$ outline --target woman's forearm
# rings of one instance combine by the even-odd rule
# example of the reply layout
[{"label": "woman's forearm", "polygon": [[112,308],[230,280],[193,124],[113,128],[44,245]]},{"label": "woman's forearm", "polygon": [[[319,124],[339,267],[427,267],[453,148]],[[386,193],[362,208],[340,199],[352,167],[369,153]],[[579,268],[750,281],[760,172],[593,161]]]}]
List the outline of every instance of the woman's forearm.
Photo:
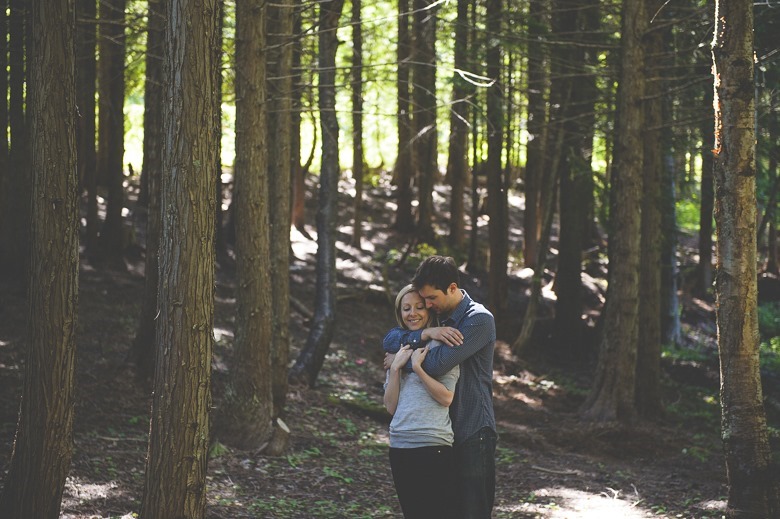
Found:
[{"label": "woman's forearm", "polygon": [[439,404],[445,407],[449,407],[451,404],[454,396],[454,392],[449,390],[446,386],[426,373],[419,364],[418,366],[414,366],[414,370],[421,380],[429,393]]},{"label": "woman's forearm", "polygon": [[384,394],[384,404],[388,412],[393,416],[395,412],[398,404],[400,389],[400,370],[396,369],[391,369],[389,372],[388,382]]}]

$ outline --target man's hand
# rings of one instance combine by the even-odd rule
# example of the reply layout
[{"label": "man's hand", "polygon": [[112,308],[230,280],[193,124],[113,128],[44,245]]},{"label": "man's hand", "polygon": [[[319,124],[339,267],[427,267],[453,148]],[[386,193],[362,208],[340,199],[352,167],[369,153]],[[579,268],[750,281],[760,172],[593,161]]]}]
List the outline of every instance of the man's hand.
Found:
[{"label": "man's hand", "polygon": [[458,329],[451,327],[431,327],[423,330],[421,336],[423,340],[427,340],[434,339],[448,346],[452,347],[461,345],[463,342],[463,334]]},{"label": "man's hand", "polygon": [[429,350],[429,346],[424,346],[426,347],[414,350],[411,356],[412,362],[412,367],[415,372],[422,369],[422,364]]},{"label": "man's hand", "polygon": [[[400,370],[405,366],[412,354],[411,345],[404,345],[394,356],[389,369],[394,370]],[[387,354],[386,359],[387,361]]]}]

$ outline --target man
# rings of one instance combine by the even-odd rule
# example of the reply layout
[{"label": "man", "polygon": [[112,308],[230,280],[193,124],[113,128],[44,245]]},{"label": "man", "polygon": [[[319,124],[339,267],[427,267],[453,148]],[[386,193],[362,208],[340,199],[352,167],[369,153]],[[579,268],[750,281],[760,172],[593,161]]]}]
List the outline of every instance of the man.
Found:
[{"label": "man", "polygon": [[412,331],[395,328],[384,339],[383,347],[387,353],[385,364],[404,345],[409,344],[414,348],[422,347],[427,340],[436,339],[451,347],[435,348],[428,352],[423,364],[425,371],[433,377],[441,376],[460,364],[460,376],[450,410],[454,434],[454,448],[460,488],[452,493],[461,499],[462,518],[470,519],[490,518],[495,496],[495,452],[497,437],[492,398],[493,355],[496,338],[494,316],[482,305],[473,301],[465,291],[459,288],[459,272],[453,258],[443,256],[432,256],[425,259],[419,266],[412,281],[430,310],[438,315],[441,327]]}]

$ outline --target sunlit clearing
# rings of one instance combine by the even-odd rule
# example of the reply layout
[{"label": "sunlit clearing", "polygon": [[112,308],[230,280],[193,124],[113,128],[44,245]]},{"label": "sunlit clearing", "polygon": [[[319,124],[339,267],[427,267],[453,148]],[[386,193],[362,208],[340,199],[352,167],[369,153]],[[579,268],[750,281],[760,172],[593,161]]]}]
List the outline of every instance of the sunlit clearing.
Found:
[{"label": "sunlit clearing", "polygon": [[605,488],[601,494],[593,494],[579,490],[564,488],[545,488],[534,491],[531,497],[524,502],[515,504],[503,504],[496,507],[496,511],[532,514],[536,517],[554,519],[607,519],[611,518],[634,519],[644,519],[653,516],[648,512],[640,508],[641,498],[635,495],[623,497],[619,491]]}]

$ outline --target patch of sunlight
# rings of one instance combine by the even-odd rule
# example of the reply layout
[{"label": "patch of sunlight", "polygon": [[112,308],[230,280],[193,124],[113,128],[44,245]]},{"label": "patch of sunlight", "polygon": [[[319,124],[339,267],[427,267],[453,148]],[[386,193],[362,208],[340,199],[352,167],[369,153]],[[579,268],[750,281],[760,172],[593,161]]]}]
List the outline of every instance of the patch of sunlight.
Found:
[{"label": "patch of sunlight", "polygon": [[0,340],[0,347],[2,347],[10,345],[10,342],[8,341]]},{"label": "patch of sunlight", "polygon": [[617,491],[606,490],[600,494],[595,494],[568,488],[543,488],[533,492],[532,497],[521,503],[511,504],[503,504],[495,508],[497,512],[533,514],[537,518],[552,519],[646,519],[654,516],[650,513],[638,507],[642,500],[637,497],[632,501],[622,499]]},{"label": "patch of sunlight", "polygon": [[[59,519],[85,517],[79,514],[71,515],[66,512],[77,508],[82,508],[92,502],[97,502],[102,503],[109,497],[115,499],[127,492],[121,489],[116,481],[110,481],[103,483],[94,483],[79,478],[67,477],[62,500],[62,507],[63,513]],[[129,511],[126,515],[117,516],[125,519],[133,516]]]},{"label": "patch of sunlight", "polygon": [[311,240],[307,238],[294,227],[292,227],[290,236],[291,240],[291,245],[295,257],[300,258],[308,256],[315,256],[317,251],[316,231],[307,229],[312,237]]},{"label": "patch of sunlight", "polygon": [[223,339],[233,339],[233,331],[223,328],[215,327],[213,331],[214,337],[217,342],[221,341]]}]

